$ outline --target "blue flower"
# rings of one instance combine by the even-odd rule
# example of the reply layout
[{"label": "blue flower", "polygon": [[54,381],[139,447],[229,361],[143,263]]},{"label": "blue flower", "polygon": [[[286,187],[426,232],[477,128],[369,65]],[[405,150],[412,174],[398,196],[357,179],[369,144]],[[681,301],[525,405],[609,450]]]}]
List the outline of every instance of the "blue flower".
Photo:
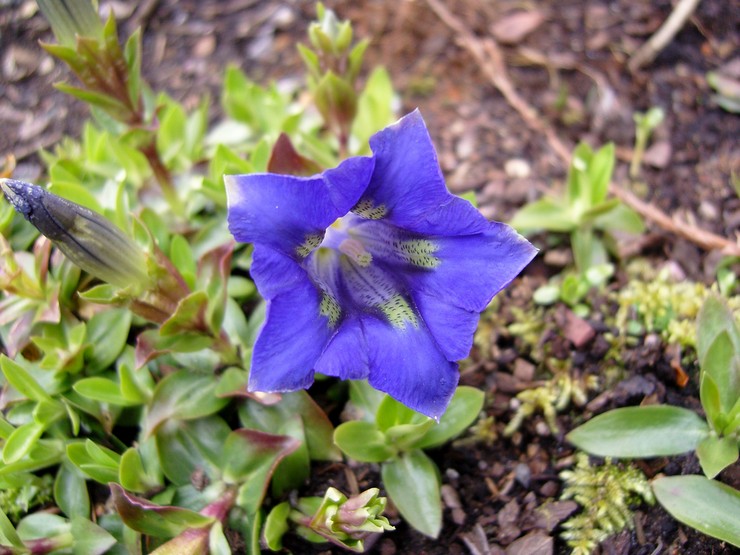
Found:
[{"label": "blue flower", "polygon": [[456,361],[468,355],[481,310],[535,257],[534,247],[505,224],[487,221],[469,202],[448,193],[429,134],[417,110],[369,139],[373,157],[350,157],[335,168],[311,177],[264,174],[226,176],[229,227],[236,240],[255,244],[251,274],[267,305],[267,318],[254,347],[249,384],[251,391],[280,392],[310,387],[316,372],[344,379],[368,379],[370,384],[417,411],[436,419],[443,414],[460,377]]}]

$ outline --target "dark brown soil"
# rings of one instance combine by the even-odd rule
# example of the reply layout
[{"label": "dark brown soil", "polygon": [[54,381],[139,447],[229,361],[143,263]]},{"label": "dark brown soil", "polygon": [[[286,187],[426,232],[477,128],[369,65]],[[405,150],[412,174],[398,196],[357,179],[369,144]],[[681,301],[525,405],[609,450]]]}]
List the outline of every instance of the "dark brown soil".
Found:
[{"label": "dark brown soil", "polygon": [[[654,149],[634,190],[668,214],[678,213],[706,229],[732,239],[740,228],[740,202],[730,183],[740,175],[740,118],[716,106],[705,74],[738,60],[738,8],[731,1],[703,0],[692,18],[654,62],[633,76],[626,68],[627,57],[663,23],[671,9],[671,1],[521,1],[449,0],[446,5],[478,35],[488,35],[497,21],[519,7],[542,14],[542,24],[504,49],[511,77],[520,94],[549,121],[570,145],[585,139],[595,146],[614,140],[621,162],[631,160],[634,137],[633,113],[660,105],[667,118],[654,135]],[[467,51],[459,47],[451,31],[422,0],[352,1],[326,1],[327,6],[354,22],[356,36],[371,38],[366,67],[385,64],[401,97],[402,113],[419,106],[428,124],[452,191],[476,190],[482,211],[490,218],[507,220],[516,208],[562,182],[566,170],[543,138],[530,131],[509,104],[494,90]],[[541,422],[533,417],[509,440],[500,434],[513,413],[508,405],[516,390],[507,387],[515,361],[528,357],[507,334],[495,332],[489,352],[476,352],[463,372],[463,382],[485,388],[490,397],[486,412],[495,417],[498,439],[488,446],[482,443],[449,447],[432,452],[453,502],[448,500],[443,531],[437,541],[426,539],[399,521],[397,531],[385,535],[371,550],[380,554],[542,553],[514,543],[538,529],[536,508],[560,495],[559,472],[572,462],[573,449],[562,438],[543,433]],[[213,98],[212,118],[220,117],[218,99],[224,66],[236,63],[257,82],[302,78],[302,68],[295,50],[314,14],[314,2],[299,0],[281,3],[258,0],[161,0],[113,3],[125,32],[144,24],[144,73],[150,84],[194,107],[205,91]],[[30,1],[0,0],[0,75],[0,155],[14,154],[18,160],[17,178],[34,180],[43,173],[35,150],[52,146],[65,134],[77,135],[87,112],[81,104],[52,89],[52,82],[71,79],[64,68],[43,53],[37,42],[53,40],[47,26]],[[695,555],[729,553],[732,549],[677,523],[658,506],[640,507],[634,529],[612,538],[602,546],[602,554],[690,553]],[[677,388],[668,356],[660,348],[647,358],[640,345],[626,359],[626,385],[599,412],[615,406],[638,403],[646,396],[694,408],[699,407],[696,387]],[[712,280],[719,257],[653,227],[643,246],[659,265],[671,260],[693,279]],[[598,372],[604,353],[598,321],[593,323],[600,334],[577,350],[567,338],[556,334],[548,339],[553,356],[572,359],[582,373]],[[350,469],[336,465],[316,468],[315,494],[329,484],[345,485],[345,472],[354,472],[361,487],[378,485],[377,468],[368,465]],[[502,296],[502,305],[515,305],[555,270],[538,261],[525,272],[530,278]],[[700,473],[695,457],[644,462],[646,475]],[[336,551],[287,538],[285,544],[297,553],[332,553]],[[560,430],[567,431],[584,419],[580,411],[559,417]],[[719,478],[740,488],[740,471],[732,467]],[[555,530],[541,532],[554,536],[554,553],[569,552]],[[627,184],[627,163],[620,163],[614,180]],[[459,498],[459,509],[453,512],[454,494]]]}]

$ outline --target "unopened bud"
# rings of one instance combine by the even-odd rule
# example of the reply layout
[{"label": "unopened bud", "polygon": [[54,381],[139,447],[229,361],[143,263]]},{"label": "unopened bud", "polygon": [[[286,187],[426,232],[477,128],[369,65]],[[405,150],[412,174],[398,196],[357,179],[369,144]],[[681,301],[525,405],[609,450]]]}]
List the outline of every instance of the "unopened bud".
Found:
[{"label": "unopened bud", "polygon": [[50,24],[57,40],[61,45],[74,47],[76,40],[76,36],[84,36],[98,38],[102,37],[103,27],[96,8],[97,4],[90,0],[37,0],[40,9]]},{"label": "unopened bud", "polygon": [[382,515],[386,505],[386,498],[378,496],[379,492],[378,488],[373,488],[349,499],[337,489],[329,487],[326,492],[321,504],[311,521],[310,528],[315,532],[332,542],[339,544],[354,550],[362,550],[362,540],[372,533],[381,533],[386,530],[394,530],[387,518]]},{"label": "unopened bud", "polygon": [[43,234],[75,264],[92,275],[121,288],[134,286],[134,291],[146,288],[148,281],[145,254],[136,243],[111,222],[96,212],[53,194],[38,186],[11,179],[0,179],[0,187],[10,204]]}]

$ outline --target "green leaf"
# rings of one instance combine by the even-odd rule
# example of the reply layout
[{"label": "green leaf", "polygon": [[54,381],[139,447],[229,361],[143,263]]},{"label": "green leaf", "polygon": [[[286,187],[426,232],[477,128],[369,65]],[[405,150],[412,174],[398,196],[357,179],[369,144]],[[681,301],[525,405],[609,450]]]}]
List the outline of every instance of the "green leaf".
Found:
[{"label": "green leaf", "polygon": [[116,544],[116,539],[104,529],[89,520],[88,518],[80,516],[75,516],[71,518],[71,530],[72,534],[75,539],[73,550],[74,555],[102,555],[108,551],[112,546]]},{"label": "green leaf", "polygon": [[224,445],[223,464],[224,479],[228,482],[241,483],[238,495],[237,504],[245,510],[248,515],[253,515],[259,509],[265,494],[267,486],[278,463],[300,446],[300,442],[292,437],[276,435],[247,429],[239,429],[230,433]]},{"label": "green leaf", "polygon": [[111,482],[110,486],[113,505],[125,524],[138,532],[151,536],[165,538],[175,536],[188,529],[210,526],[214,521],[213,517],[205,516],[185,508],[173,506],[161,506],[130,494],[117,484]]},{"label": "green leaf", "polygon": [[37,401],[53,401],[50,397],[39,383],[20,365],[4,355],[0,355],[0,368],[8,381],[17,391],[26,398]]},{"label": "green leaf", "polygon": [[89,346],[86,352],[86,373],[91,374],[103,370],[113,364],[122,351],[126,343],[131,325],[132,315],[131,311],[126,309],[109,309],[95,314],[87,323],[87,342]]},{"label": "green leaf", "polygon": [[205,472],[211,479],[218,478],[223,461],[223,446],[230,431],[229,427],[223,419],[217,416],[210,416],[190,421],[175,420],[167,421],[157,429],[155,436],[157,450],[162,470],[167,478],[176,485],[184,485],[190,483],[191,476],[198,468]]},{"label": "green leaf", "polygon": [[484,392],[480,389],[467,386],[459,386],[454,394],[446,411],[441,418],[439,423],[432,427],[414,447],[426,449],[442,445],[460,434],[473,423],[482,409],[485,398]]},{"label": "green leaf", "polygon": [[99,482],[105,484],[118,480],[119,470],[120,456],[111,450],[96,444],[89,439],[84,442],[75,442],[67,444],[67,456],[71,462],[75,464],[82,472]]},{"label": "green leaf", "polygon": [[420,450],[414,450],[403,454],[384,463],[381,470],[383,483],[389,496],[405,520],[418,531],[434,539],[438,537],[442,523],[442,510],[438,470],[432,461]]},{"label": "green leaf", "polygon": [[603,202],[606,198],[615,162],[615,147],[613,143],[609,143],[600,149],[594,154],[589,163],[588,174],[591,190],[591,207]]},{"label": "green leaf", "polygon": [[23,548],[24,545],[15,528],[3,510],[0,508],[0,545],[6,546],[10,545],[16,547]]},{"label": "green leaf", "polygon": [[58,507],[70,518],[76,517],[81,517],[86,519],[90,517],[90,500],[85,479],[81,475],[77,469],[68,463],[64,463],[60,467],[57,473],[54,485],[54,499]]},{"label": "green leaf", "polygon": [[266,545],[271,551],[278,551],[282,549],[282,538],[289,529],[288,521],[288,517],[291,511],[291,507],[289,502],[285,501],[275,506],[269,513],[265,521],[263,532],[263,538]]},{"label": "green leaf", "polygon": [[283,458],[273,474],[272,481],[272,492],[274,497],[280,497],[284,492],[298,488],[310,478],[310,469],[311,461],[307,445],[304,425],[300,415],[296,414],[284,419],[282,424],[273,432],[295,439],[298,445],[294,451]]},{"label": "green leaf", "polygon": [[740,331],[732,313],[722,298],[716,295],[710,295],[704,302],[697,319],[697,353],[700,365],[704,367],[704,359],[708,350],[717,337],[723,332],[727,332],[734,346],[735,352],[740,352]]},{"label": "green leaf", "polygon": [[409,424],[414,425],[423,424],[431,419],[405,406],[391,397],[386,395],[378,408],[376,415],[376,423],[379,431],[386,432],[392,427]]},{"label": "green leaf", "polygon": [[43,434],[45,427],[37,422],[31,421],[15,429],[5,443],[2,454],[3,460],[6,464],[14,463],[25,457]]},{"label": "green leaf", "polygon": [[66,519],[58,515],[46,512],[39,511],[23,518],[19,523],[17,527],[17,532],[21,539],[25,541],[53,537],[59,535],[65,534],[70,531],[70,526]]},{"label": "green leaf", "polygon": [[721,434],[725,425],[727,424],[727,418],[722,409],[721,395],[716,383],[710,374],[702,374],[700,380],[700,399],[707,418],[715,432]]},{"label": "green leaf", "polygon": [[135,406],[137,402],[131,401],[122,395],[118,384],[111,380],[101,377],[92,377],[78,380],[73,387],[74,391],[87,398],[103,403],[119,406]]},{"label": "green leaf", "polygon": [[387,440],[384,434],[378,430],[375,423],[363,421],[351,421],[342,424],[335,429],[334,436],[334,442],[345,455],[356,460],[364,462],[383,462],[395,455],[395,450],[387,444]]},{"label": "green leaf", "polygon": [[627,206],[620,202],[609,211],[598,216],[592,221],[595,228],[605,231],[620,231],[633,234],[639,234],[644,232],[645,228],[644,222],[639,214]]},{"label": "green leaf", "polygon": [[355,154],[369,153],[368,140],[373,134],[392,123],[394,116],[392,107],[394,96],[394,92],[390,76],[385,68],[378,66],[372,71],[362,92],[359,97],[357,112],[352,128],[352,136],[357,139],[358,147]]},{"label": "green leaf", "polygon": [[154,432],[163,422],[174,419],[189,420],[201,418],[215,413],[222,409],[228,403],[228,399],[217,397],[216,392],[218,381],[211,376],[194,374],[186,371],[178,371],[167,376],[157,384],[143,428],[145,437]]},{"label": "green leaf", "polygon": [[134,447],[130,447],[125,451],[121,457],[119,472],[119,482],[127,490],[140,493],[144,493],[162,485],[158,476],[153,476],[146,471],[140,454],[138,448]]},{"label": "green leaf", "polygon": [[566,439],[579,448],[594,455],[622,458],[641,458],[674,455],[695,450],[700,441],[708,435],[708,428],[706,422],[693,412],[687,409],[664,405],[618,408],[595,417],[567,434]]},{"label": "green leaf", "polygon": [[708,478],[713,478],[725,468],[738,460],[739,452],[738,439],[733,437],[718,437],[714,435],[710,435],[703,439],[697,447],[697,455],[703,471]]},{"label": "green leaf", "polygon": [[652,483],[653,490],[660,504],[675,518],[681,522],[711,536],[740,548],[740,492],[722,483],[701,476],[690,475],[659,478]]},{"label": "green leaf", "polygon": [[6,476],[18,472],[34,472],[44,468],[58,464],[62,458],[64,450],[64,443],[60,440],[47,440],[41,439],[34,444],[26,457],[16,462],[3,465],[0,465],[0,476]]},{"label": "green leaf", "polygon": [[571,214],[569,207],[563,205],[560,201],[549,197],[545,197],[526,205],[517,212],[509,224],[520,232],[525,234],[540,230],[559,232],[569,232],[576,228],[578,223]]},{"label": "green leaf", "polygon": [[385,399],[386,395],[370,386],[366,380],[351,380],[349,383],[349,397],[355,411],[360,413],[357,418],[371,422],[375,422],[375,416],[382,401]]},{"label": "green leaf", "polygon": [[736,351],[731,335],[726,331],[722,331],[714,339],[704,353],[701,366],[701,374],[711,377],[717,387],[722,413],[729,413],[740,395],[740,350]]}]

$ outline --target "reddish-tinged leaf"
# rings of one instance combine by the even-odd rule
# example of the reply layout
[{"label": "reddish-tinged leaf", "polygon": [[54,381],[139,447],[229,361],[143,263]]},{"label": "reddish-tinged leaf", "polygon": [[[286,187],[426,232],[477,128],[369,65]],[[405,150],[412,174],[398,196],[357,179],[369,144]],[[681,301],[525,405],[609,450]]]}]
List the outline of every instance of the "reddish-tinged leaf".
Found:
[{"label": "reddish-tinged leaf", "polygon": [[299,154],[293,146],[289,138],[285,133],[281,133],[273,148],[267,167],[267,171],[273,173],[300,176],[309,176],[314,175],[322,171],[321,167],[315,162]]},{"label": "reddish-tinged leaf", "polygon": [[189,529],[196,529],[211,526],[215,519],[181,507],[156,505],[145,499],[130,494],[117,484],[110,482],[113,503],[123,522],[132,529],[144,534],[157,537],[173,537]]}]

